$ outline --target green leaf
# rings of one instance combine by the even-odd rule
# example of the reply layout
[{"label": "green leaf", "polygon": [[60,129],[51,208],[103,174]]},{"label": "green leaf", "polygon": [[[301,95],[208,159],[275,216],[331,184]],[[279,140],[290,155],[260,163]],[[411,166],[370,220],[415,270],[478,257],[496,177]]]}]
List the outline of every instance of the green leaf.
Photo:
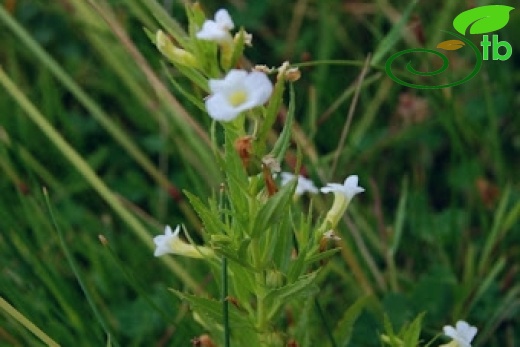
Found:
[{"label": "green leaf", "polygon": [[229,195],[229,201],[233,212],[242,229],[247,232],[246,228],[249,224],[250,208],[248,187],[249,185],[247,175],[242,162],[237,153],[234,147],[234,139],[236,134],[230,134],[233,130],[229,127],[225,128],[226,133],[225,146],[225,156],[224,169],[226,173],[228,191]]},{"label": "green leaf", "polygon": [[419,345],[419,341],[421,329],[422,321],[424,317],[425,313],[420,313],[412,323],[406,327],[406,329],[403,334],[403,338],[404,346],[407,347],[414,347]]},{"label": "green leaf", "polygon": [[361,313],[363,309],[367,304],[371,296],[365,296],[356,300],[345,312],[342,318],[338,323],[334,333],[335,339],[338,342],[339,346],[347,346],[350,340],[352,333],[353,327],[357,319]]},{"label": "green leaf", "polygon": [[183,191],[188,198],[192,206],[198,215],[201,219],[204,225],[206,232],[211,235],[218,234],[228,234],[228,230],[226,226],[220,219],[217,212],[211,210],[203,204],[199,198],[187,191]]},{"label": "green leaf", "polygon": [[294,247],[293,240],[294,234],[293,234],[291,221],[292,215],[291,213],[285,213],[281,221],[272,230],[272,238],[270,246],[268,248],[268,252],[265,257],[272,259],[277,269],[279,269],[282,273],[286,273],[291,259],[292,251]]},{"label": "green leaf", "polygon": [[286,151],[289,146],[291,138],[295,109],[295,98],[294,87],[292,83],[290,83],[290,96],[288,110],[284,126],[282,131],[280,135],[275,144],[271,153],[279,162],[282,162]]},{"label": "green leaf", "polygon": [[284,214],[288,213],[287,205],[291,202],[297,182],[295,179],[294,181],[283,186],[280,191],[268,199],[266,203],[261,208],[255,218],[253,230],[251,236],[253,239],[265,231],[272,225],[278,222],[278,221]]},{"label": "green leaf", "polygon": [[404,223],[406,215],[406,210],[408,195],[408,180],[405,176],[402,181],[401,188],[400,197],[397,209],[394,226],[394,235],[391,241],[390,251],[392,256],[395,255],[399,247],[404,227]]},{"label": "green leaf", "polygon": [[255,291],[255,282],[254,273],[239,264],[235,263],[228,263],[232,280],[231,282],[234,290],[240,305],[248,306],[251,296]]},{"label": "green leaf", "polygon": [[305,265],[311,265],[311,264],[328,258],[335,254],[341,250],[340,248],[333,248],[313,255],[305,259]]},{"label": "green leaf", "polygon": [[[263,123],[260,128],[257,138],[260,145],[266,143],[266,139],[269,132],[276,120],[282,101],[285,83],[285,79],[281,78],[277,80],[277,81],[274,87],[274,90],[267,106],[266,114],[265,119]],[[264,149],[259,147],[258,151],[261,153]]]},{"label": "green leaf", "polygon": [[482,6],[465,11],[460,14],[454,19],[453,24],[454,28],[463,35],[465,35],[468,28],[470,28],[469,34],[484,34],[498,30],[506,26],[509,21],[509,12],[515,8],[513,7],[502,5],[489,5],[485,6]]},{"label": "green leaf", "polygon": [[318,286],[314,283],[318,270],[312,273],[301,277],[295,282],[279,288],[268,291],[264,301],[274,303],[274,305],[280,304],[290,299],[295,299],[295,298],[311,296],[318,292],[319,290]]},{"label": "green leaf", "polygon": [[[220,325],[223,321],[222,303],[218,301],[189,294],[183,293],[173,289],[169,289],[173,292],[181,299],[188,302],[192,309],[197,313],[210,321],[216,325]],[[239,311],[232,305],[229,306],[229,321],[230,327],[244,329],[254,329],[247,315]]]},{"label": "green leaf", "polygon": [[389,32],[379,43],[377,47],[374,52],[371,62],[372,66],[379,64],[381,60],[389,51],[395,47],[398,40],[402,38],[402,33],[405,26],[408,25],[411,14],[418,0],[414,0],[409,2],[407,6],[402,13],[400,20],[395,24]]},{"label": "green leaf", "polygon": [[243,53],[245,46],[245,31],[242,27],[238,33],[239,34],[238,39],[235,43],[233,52],[229,68],[236,66],[240,59],[243,55]]}]

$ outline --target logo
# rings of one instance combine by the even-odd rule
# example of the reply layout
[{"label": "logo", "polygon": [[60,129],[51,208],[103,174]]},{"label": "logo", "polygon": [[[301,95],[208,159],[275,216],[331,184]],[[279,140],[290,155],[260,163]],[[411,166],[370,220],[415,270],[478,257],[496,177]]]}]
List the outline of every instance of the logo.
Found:
[{"label": "logo", "polygon": [[[404,50],[396,53],[389,57],[386,63],[385,68],[388,75],[395,82],[408,87],[420,89],[439,89],[456,86],[465,83],[477,75],[482,65],[483,61],[492,60],[504,61],[510,58],[512,54],[512,47],[507,41],[500,41],[498,35],[494,34],[490,36],[489,33],[496,31],[506,26],[509,21],[509,14],[514,8],[509,6],[501,5],[488,5],[470,9],[459,14],[453,21],[453,27],[459,33],[445,32],[455,38],[440,43],[435,47],[446,51],[454,51],[462,48],[469,47],[472,51],[475,57],[475,65],[472,71],[466,76],[454,82],[438,85],[425,85],[408,82],[397,76],[392,70],[392,65],[395,60],[407,54],[416,53],[427,53],[432,54],[438,57],[442,60],[442,66],[436,70],[425,72],[417,70],[412,66],[411,59],[406,65],[406,72],[416,76],[426,77],[439,75],[449,67],[449,61],[446,55],[436,50],[423,48],[416,48]],[[478,47],[466,37],[468,30],[471,35],[483,35],[480,44],[482,48],[482,54]]]}]

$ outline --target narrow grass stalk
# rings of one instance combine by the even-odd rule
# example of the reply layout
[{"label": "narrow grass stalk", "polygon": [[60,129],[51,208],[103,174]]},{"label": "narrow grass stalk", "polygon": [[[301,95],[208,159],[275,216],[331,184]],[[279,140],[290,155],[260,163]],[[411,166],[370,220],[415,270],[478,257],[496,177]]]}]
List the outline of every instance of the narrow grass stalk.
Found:
[{"label": "narrow grass stalk", "polygon": [[326,318],[317,298],[314,298],[314,302],[316,310],[317,311],[321,321],[323,325],[330,343],[332,347],[336,347],[338,346],[330,329],[326,320]]},{"label": "narrow grass stalk", "polygon": [[490,260],[493,249],[501,239],[501,234],[503,231],[503,223],[509,201],[509,197],[511,193],[510,187],[507,187],[504,192],[501,200],[495,213],[493,224],[492,228],[486,240],[480,257],[480,261],[478,266],[478,270],[480,274],[484,274],[488,272],[491,264]]},{"label": "narrow grass stalk", "polygon": [[[68,263],[73,272],[80,287],[96,319],[103,329],[108,337],[112,340],[110,337],[113,335],[103,317],[97,307],[84,282],[82,275],[79,270],[69,249],[66,242],[63,234],[57,223],[50,203],[48,194],[46,189],[44,187],[43,192],[44,196],[46,205],[53,225],[55,230],[58,235],[60,242],[62,248]],[[114,340],[115,345],[118,346],[118,342]]]},{"label": "narrow grass stalk", "polygon": [[0,308],[17,321],[21,324],[28,330],[32,333],[48,346],[53,347],[59,347],[60,345],[51,338],[40,329],[15,308],[11,305],[2,297],[0,297]]},{"label": "narrow grass stalk", "polygon": [[354,96],[349,108],[347,119],[345,122],[335,154],[333,162],[332,167],[329,173],[329,178],[332,178],[336,169],[341,151],[345,143],[346,139],[353,117],[357,104],[359,98],[359,94],[364,80],[369,68],[368,66],[370,61],[370,53],[366,59],[357,81]]},{"label": "narrow grass stalk", "polygon": [[227,259],[223,256],[222,263],[222,293],[223,315],[224,337],[224,347],[230,347],[230,339],[229,316],[229,312],[228,291],[228,278]]},{"label": "narrow grass stalk", "polygon": [[[78,100],[88,111],[93,118],[103,126],[103,127],[130,156],[165,190],[171,194],[176,191],[176,187],[172,184],[164,174],[158,170],[155,166],[129,136],[122,131],[99,106],[65,71],[27,32],[24,28],[19,25],[0,5],[0,20],[6,24],[20,40],[34,55]],[[179,201],[178,206],[193,225],[197,225],[196,218],[193,212],[185,201]]]},{"label": "narrow grass stalk", "polygon": [[99,239],[101,243],[108,251],[111,257],[130,284],[139,295],[147,302],[149,306],[155,310],[162,316],[164,320],[174,324],[174,322],[170,317],[163,309],[153,302],[148,293],[139,282],[134,275],[127,267],[125,267],[121,260],[117,256],[113,250],[110,246],[107,239],[102,235],[98,235]]},{"label": "narrow grass stalk", "polygon": [[[224,255],[222,258],[222,297],[221,295],[222,302],[224,334],[224,347],[230,347],[230,339],[229,316],[228,288],[228,272],[227,259]],[[224,185],[222,185],[219,194],[219,208],[221,212],[224,208]]]},{"label": "narrow grass stalk", "polygon": [[[29,117],[58,149],[63,155],[114,211],[130,228],[141,240],[149,249],[153,249],[153,244],[150,235],[137,218],[126,210],[121,203],[113,193],[97,175],[88,164],[52,126],[45,117],[29,100],[6,74],[2,68],[0,68],[0,84],[4,86],[5,90],[12,96]],[[163,257],[164,261],[173,272],[189,287],[198,293],[204,292],[197,283],[181,265],[171,259]]]}]

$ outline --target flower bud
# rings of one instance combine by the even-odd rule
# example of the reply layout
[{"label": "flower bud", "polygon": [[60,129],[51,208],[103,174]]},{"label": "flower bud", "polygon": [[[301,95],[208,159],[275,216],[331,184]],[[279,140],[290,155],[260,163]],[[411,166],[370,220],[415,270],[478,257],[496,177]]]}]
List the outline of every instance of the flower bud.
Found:
[{"label": "flower bud", "polygon": [[183,49],[176,47],[170,39],[162,30],[158,30],[156,34],[156,45],[159,51],[169,60],[173,63],[175,63],[189,67],[198,68],[198,62],[194,55]]}]

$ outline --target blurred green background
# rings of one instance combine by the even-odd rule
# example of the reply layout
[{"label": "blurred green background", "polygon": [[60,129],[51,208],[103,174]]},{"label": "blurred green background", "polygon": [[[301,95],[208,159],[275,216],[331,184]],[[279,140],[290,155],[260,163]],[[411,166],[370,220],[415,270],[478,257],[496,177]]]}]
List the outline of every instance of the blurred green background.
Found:
[{"label": "blurred green background", "polygon": [[[451,30],[454,16],[471,7],[492,4],[488,1],[417,2],[416,6],[405,0],[253,1],[201,1],[209,18],[219,7],[228,9],[236,24],[253,33],[253,46],[245,51],[252,63],[278,67],[285,59],[293,63],[323,60],[354,60],[357,64],[302,67],[302,79],[295,83],[297,101],[294,143],[283,166],[288,171],[294,166],[297,144],[303,152],[303,173],[321,185],[357,173],[366,192],[358,198],[341,228],[342,246],[353,251],[354,260],[340,254],[325,267],[319,299],[333,325],[355,299],[368,292],[375,298],[354,327],[351,346],[378,346],[385,311],[397,328],[426,310],[423,333],[425,341],[440,332],[442,326],[463,318],[480,329],[474,346],[520,346],[520,223],[520,117],[519,110],[520,54],[520,10],[512,11],[509,24],[497,34],[513,46],[513,56],[507,61],[485,61],[479,74],[467,83],[450,89],[422,90],[401,87],[386,76],[383,63],[394,52],[413,47],[432,47],[449,37],[441,30]],[[184,223],[189,230],[199,230],[198,220],[182,195],[183,188],[204,197],[217,189],[221,178],[207,142],[211,120],[179,93],[167,75],[186,88],[192,87],[164,62],[142,27],[155,32],[169,16],[185,27],[184,5],[179,1],[3,0],[0,19],[0,64],[4,72],[0,94],[0,295],[62,346],[106,345],[107,329],[121,346],[185,346],[203,332],[184,305],[168,291],[168,287],[216,296],[215,285],[207,265],[176,257],[154,259],[150,241],[166,224]],[[36,346],[42,343],[2,309],[0,313],[0,346]],[[44,202],[42,187],[47,187],[58,225],[99,314],[94,314],[71,269]],[[469,52],[449,52],[451,67],[445,74],[447,80],[472,69]],[[353,98],[364,61],[370,55],[374,58],[365,72],[358,98]],[[324,345],[317,322],[310,346]],[[322,196],[315,204],[319,214],[326,211],[327,200]],[[402,30],[393,30],[409,7]],[[97,235],[104,234],[110,246],[102,246]],[[79,155],[69,152],[61,144],[66,143]],[[36,120],[47,120],[50,130]],[[307,319],[318,321],[314,312]],[[204,98],[200,90],[193,96]]]}]

